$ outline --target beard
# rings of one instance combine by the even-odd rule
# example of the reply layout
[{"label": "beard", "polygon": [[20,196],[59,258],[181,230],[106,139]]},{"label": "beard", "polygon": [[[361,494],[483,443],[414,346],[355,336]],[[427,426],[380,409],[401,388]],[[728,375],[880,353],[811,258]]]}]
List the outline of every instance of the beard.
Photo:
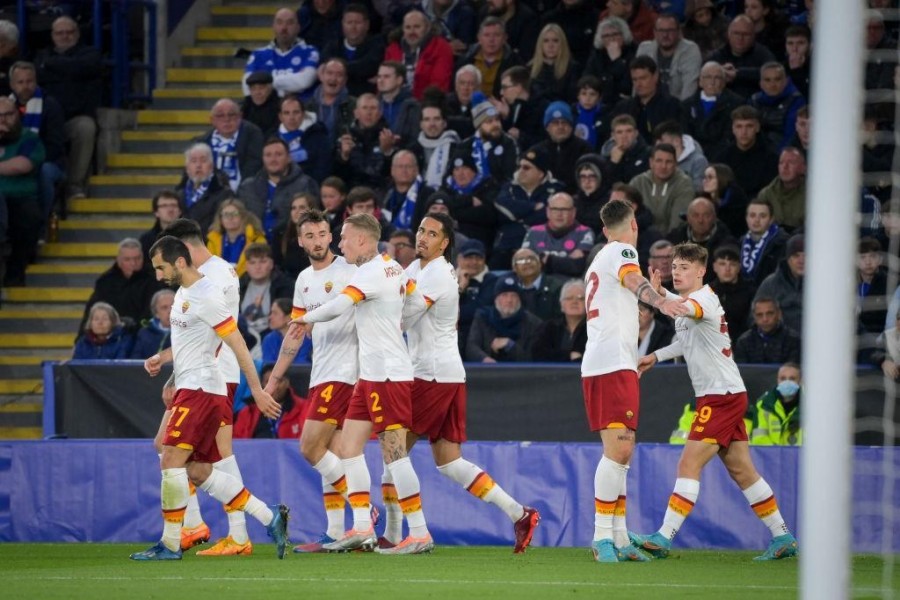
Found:
[{"label": "beard", "polygon": [[329,249],[330,248],[326,247],[318,252],[314,251],[308,251],[307,253],[309,258],[313,261],[320,262],[325,260],[328,255]]}]

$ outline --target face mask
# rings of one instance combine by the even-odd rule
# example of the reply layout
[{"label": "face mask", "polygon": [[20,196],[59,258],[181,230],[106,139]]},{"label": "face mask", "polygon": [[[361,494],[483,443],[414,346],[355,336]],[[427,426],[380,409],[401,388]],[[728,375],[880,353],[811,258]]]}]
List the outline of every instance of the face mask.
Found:
[{"label": "face mask", "polygon": [[800,385],[796,382],[791,380],[784,380],[777,385],[776,390],[785,398],[789,398],[794,396],[798,393],[800,389]]}]

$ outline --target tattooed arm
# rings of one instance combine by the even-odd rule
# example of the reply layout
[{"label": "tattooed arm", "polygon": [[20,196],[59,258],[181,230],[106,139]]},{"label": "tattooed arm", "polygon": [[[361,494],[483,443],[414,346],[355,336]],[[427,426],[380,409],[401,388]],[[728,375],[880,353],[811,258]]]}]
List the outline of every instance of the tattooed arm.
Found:
[{"label": "tattooed arm", "polygon": [[656,308],[665,314],[671,317],[683,316],[693,311],[686,305],[684,299],[668,299],[653,289],[653,285],[642,275],[638,272],[630,272],[622,279],[622,284],[634,293],[640,301]]}]

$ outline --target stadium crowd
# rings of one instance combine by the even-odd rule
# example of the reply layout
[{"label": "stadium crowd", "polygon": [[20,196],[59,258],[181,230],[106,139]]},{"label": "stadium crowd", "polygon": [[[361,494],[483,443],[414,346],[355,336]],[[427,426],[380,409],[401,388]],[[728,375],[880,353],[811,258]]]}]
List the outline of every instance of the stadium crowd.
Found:
[{"label": "stadium crowd", "polygon": [[[151,273],[147,251],[159,232],[182,215],[198,221],[207,233],[209,250],[233,264],[241,278],[241,329],[258,359],[265,358],[267,335],[279,336],[294,280],[310,262],[296,242],[298,217],[316,207],[328,214],[336,249],[343,220],[365,211],[382,223],[382,249],[405,267],[415,258],[414,234],[424,215],[443,212],[454,219],[460,310],[460,350],[465,360],[482,362],[535,361],[580,362],[585,343],[584,272],[606,240],[598,212],[610,199],[625,199],[634,208],[640,229],[638,248],[641,266],[661,269],[663,284],[671,289],[673,245],[691,241],[710,251],[706,281],[724,304],[737,362],[782,364],[800,361],[805,212],[816,208],[806,195],[806,165],[810,134],[810,66],[815,5],[811,0],[532,0],[349,2],[330,0],[275,12],[272,43],[251,51],[242,80],[245,100],[220,99],[211,104],[209,131],[185,147],[184,175],[176,190],[160,190],[153,198],[154,227],[139,239],[122,239],[116,261],[98,280],[86,308],[74,356],[145,358],[168,346],[168,299]],[[0,97],[0,263],[5,263],[5,286],[25,285],[25,269],[46,231],[55,197],[76,198],[86,194],[100,100],[99,55],[79,40],[79,24],[65,15],[53,21],[52,45],[27,62],[14,54],[19,32],[7,21],[0,26]],[[859,331],[883,338],[880,350],[865,357],[896,377],[896,292],[887,288],[886,243],[894,228],[888,205],[891,186],[872,185],[847,200],[861,206],[857,315]],[[861,171],[876,174],[892,169],[894,102],[867,106]],[[897,8],[892,0],[871,0],[866,42],[869,50],[896,50],[898,25],[877,10]],[[640,353],[647,354],[671,341],[672,322],[645,306],[641,313]],[[896,60],[883,53],[866,64],[866,90],[895,90],[899,80]]]}]

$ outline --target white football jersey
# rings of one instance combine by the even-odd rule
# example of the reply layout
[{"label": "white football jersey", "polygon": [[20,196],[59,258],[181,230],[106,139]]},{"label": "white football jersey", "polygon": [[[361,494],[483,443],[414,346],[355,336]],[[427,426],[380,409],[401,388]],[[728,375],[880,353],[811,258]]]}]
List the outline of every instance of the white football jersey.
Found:
[{"label": "white football jersey", "polygon": [[226,382],[217,363],[220,348],[225,346],[221,339],[237,329],[237,323],[220,289],[208,277],[203,277],[188,288],[182,286],[176,293],[170,316],[175,385],[177,389],[202,390],[223,396],[227,394]]},{"label": "white football jersey", "polygon": [[742,392],[747,390],[732,356],[731,343],[724,311],[717,296],[707,284],[700,289],[688,295],[688,303],[694,306],[696,317],[684,316],[675,319],[676,334],[672,345],[655,351],[658,361],[668,360],[680,355],[684,357],[696,396]]},{"label": "white football jersey", "polygon": [[583,377],[600,375],[622,370],[637,370],[637,343],[639,335],[638,300],[634,293],[623,285],[623,279],[630,272],[640,273],[637,251],[632,245],[620,242],[609,242],[595,257],[585,276],[588,339],[581,367]]},{"label": "white football jersey", "polygon": [[415,282],[416,288],[424,297],[428,311],[406,332],[415,378],[444,383],[465,383],[465,372],[458,347],[459,285],[454,268],[442,256],[430,261],[423,270],[418,259],[412,262],[406,270],[408,277]]},{"label": "white football jersey", "polygon": [[[355,310],[350,310],[330,321],[315,324],[312,331],[313,354],[310,387],[326,382],[341,382],[355,385],[358,375],[358,359],[359,347],[355,323]],[[331,264],[320,270],[316,270],[311,266],[302,271],[296,280],[293,300],[292,319],[300,317],[324,304],[341,293],[346,287],[358,269],[340,256],[335,256]]]},{"label": "white football jersey", "polygon": [[376,255],[373,259],[361,265],[346,288],[342,291],[357,305],[355,319],[359,343],[359,378],[369,381],[411,381],[413,377],[412,365],[407,348],[402,336],[401,325],[403,306],[408,278],[402,266],[387,255]]},{"label": "white football jersey", "polygon": [[[197,269],[219,289],[224,296],[233,318],[237,323],[240,307],[240,289],[239,278],[234,268],[231,264],[220,257],[213,255],[201,265]],[[218,364],[226,383],[239,383],[241,375],[239,364],[233,351],[224,343],[218,358]]]}]

